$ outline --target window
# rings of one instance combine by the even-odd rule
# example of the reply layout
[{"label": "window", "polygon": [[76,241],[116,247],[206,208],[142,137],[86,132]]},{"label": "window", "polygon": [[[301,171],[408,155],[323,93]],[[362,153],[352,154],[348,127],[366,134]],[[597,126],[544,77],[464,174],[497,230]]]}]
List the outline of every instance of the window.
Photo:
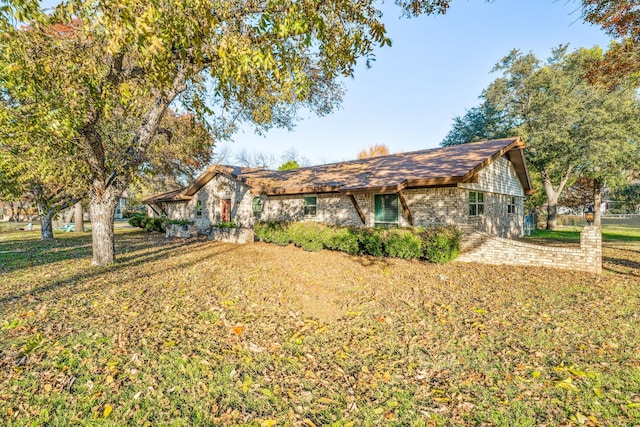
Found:
[{"label": "window", "polygon": [[398,198],[396,194],[383,194],[379,195],[374,195],[374,202],[375,226],[390,226],[398,224]]},{"label": "window", "polygon": [[516,212],[516,199],[514,196],[510,196],[512,197],[509,197],[507,208],[507,213],[510,214],[515,214]]},{"label": "window", "polygon": [[305,196],[303,201],[303,205],[304,215],[313,216],[315,216],[317,212],[317,197],[315,196]]},{"label": "window", "polygon": [[470,191],[469,194],[469,215],[471,216],[484,215],[484,193],[480,192]]},{"label": "window", "polygon": [[197,200],[196,209],[196,216],[198,216],[198,217],[202,216],[202,202],[201,200]]},{"label": "window", "polygon": [[253,214],[254,218],[259,218],[261,214],[263,206],[263,205],[262,201],[260,197],[254,197],[252,201],[252,206]]}]

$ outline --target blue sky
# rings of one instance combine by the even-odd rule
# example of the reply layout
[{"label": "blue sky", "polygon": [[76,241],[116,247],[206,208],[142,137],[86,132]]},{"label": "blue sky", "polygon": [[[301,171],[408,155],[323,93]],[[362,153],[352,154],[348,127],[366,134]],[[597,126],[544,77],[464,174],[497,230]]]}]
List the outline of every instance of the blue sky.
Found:
[{"label": "blue sky", "polygon": [[490,74],[492,67],[513,48],[533,52],[540,58],[547,59],[552,48],[568,42],[571,50],[581,47],[608,46],[609,39],[600,28],[582,22],[578,0],[498,0],[488,3],[483,0],[454,0],[446,15],[399,20],[399,9],[386,4],[384,20],[394,45],[376,50],[376,61],[371,69],[359,66],[354,78],[345,81],[347,92],[341,108],[329,116],[319,118],[306,113],[293,131],[271,130],[266,137],[255,135],[249,128],[236,134],[233,142],[224,142],[232,151],[265,152],[279,156],[291,148],[314,164],[353,159],[360,150],[374,144],[386,144],[392,152],[409,151],[437,147],[450,129],[453,118],[478,104],[481,91],[498,76]]}]

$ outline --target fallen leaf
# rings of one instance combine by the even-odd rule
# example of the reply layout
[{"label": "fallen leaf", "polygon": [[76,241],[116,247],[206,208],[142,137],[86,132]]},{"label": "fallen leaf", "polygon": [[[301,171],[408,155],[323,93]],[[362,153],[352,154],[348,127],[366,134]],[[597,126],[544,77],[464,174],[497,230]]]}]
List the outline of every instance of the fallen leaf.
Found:
[{"label": "fallen leaf", "polygon": [[103,411],[103,418],[107,418],[112,413],[113,409],[111,405],[110,404],[106,404]]}]

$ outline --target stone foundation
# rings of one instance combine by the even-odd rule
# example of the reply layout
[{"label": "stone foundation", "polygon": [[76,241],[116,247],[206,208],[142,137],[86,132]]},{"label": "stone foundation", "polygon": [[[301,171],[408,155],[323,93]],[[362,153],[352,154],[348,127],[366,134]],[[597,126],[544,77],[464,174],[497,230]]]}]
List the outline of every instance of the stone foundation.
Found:
[{"label": "stone foundation", "polygon": [[254,234],[253,229],[243,228],[212,228],[209,236],[209,240],[219,241],[222,242],[239,244],[254,243]]},{"label": "stone foundation", "polygon": [[538,266],[598,273],[602,273],[602,240],[599,228],[594,226],[584,227],[581,236],[580,248],[570,248],[541,246],[497,237],[484,233],[477,232],[464,236],[463,251],[457,260],[464,262],[474,262],[498,265]]},{"label": "stone foundation", "polygon": [[168,238],[172,237],[187,238],[197,236],[198,230],[197,225],[188,225],[170,224],[166,224],[166,237]]}]

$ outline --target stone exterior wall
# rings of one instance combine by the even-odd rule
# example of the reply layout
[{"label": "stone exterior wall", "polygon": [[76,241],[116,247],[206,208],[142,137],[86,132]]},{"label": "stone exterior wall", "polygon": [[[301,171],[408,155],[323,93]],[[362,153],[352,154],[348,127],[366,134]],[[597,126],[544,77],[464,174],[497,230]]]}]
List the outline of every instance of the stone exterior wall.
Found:
[{"label": "stone exterior wall", "polygon": [[215,227],[211,229],[209,236],[209,240],[211,240],[229,243],[241,244],[254,243],[255,235],[252,229],[248,228],[217,228]]},{"label": "stone exterior wall", "polygon": [[[222,221],[221,208],[223,199],[231,199],[231,218],[236,224],[252,228],[253,222],[251,202],[254,196],[249,193],[249,188],[245,185],[224,175],[219,174],[200,189],[192,199],[186,202],[174,202],[165,204],[165,210],[169,219],[192,219],[201,233],[206,231],[212,225]],[[200,216],[196,215],[196,208],[199,199],[202,204],[202,212]]]},{"label": "stone exterior wall", "polygon": [[[259,219],[265,221],[301,221],[320,222],[331,225],[344,226],[363,226],[363,225],[348,195],[335,193],[298,195],[288,196],[271,196],[263,198],[263,210]],[[316,215],[305,215],[303,207],[304,196],[316,196]],[[372,195],[361,195],[355,197],[366,216],[373,215],[369,200],[373,200]],[[372,219],[370,225],[374,225]]]},{"label": "stone exterior wall", "polygon": [[166,224],[166,237],[168,238],[173,237],[186,238],[195,237],[198,233],[198,228],[194,225],[190,225]]},{"label": "stone exterior wall", "polygon": [[599,228],[594,226],[584,227],[581,236],[580,248],[572,248],[554,247],[535,245],[523,242],[500,238],[484,233],[475,233],[463,241],[463,252],[457,260],[464,262],[474,262],[498,265],[536,266],[601,273],[602,269],[602,259],[601,234]]}]

